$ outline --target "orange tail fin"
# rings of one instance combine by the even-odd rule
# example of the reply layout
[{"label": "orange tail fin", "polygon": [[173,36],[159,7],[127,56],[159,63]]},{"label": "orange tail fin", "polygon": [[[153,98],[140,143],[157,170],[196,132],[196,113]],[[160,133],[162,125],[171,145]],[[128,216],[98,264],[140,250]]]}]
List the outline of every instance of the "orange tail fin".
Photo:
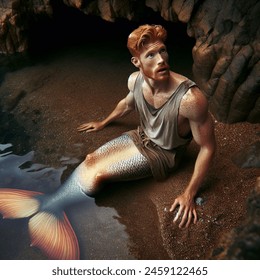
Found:
[{"label": "orange tail fin", "polygon": [[34,197],[41,193],[15,189],[0,189],[0,212],[4,218],[8,218],[12,219],[17,218],[31,217],[29,221],[29,229],[32,245],[39,248],[49,259],[79,259],[80,254],[79,251],[79,247],[77,238],[71,226],[65,213],[60,218],[49,212],[38,212],[40,205],[40,201]]},{"label": "orange tail fin", "polygon": [[7,189],[3,188],[1,189],[0,190],[0,212],[3,216],[3,218],[7,218],[12,219],[28,217],[32,215],[38,211],[40,203],[35,199],[33,198],[32,197],[41,193],[37,192],[33,192],[24,190],[14,189]]},{"label": "orange tail fin", "polygon": [[29,230],[32,242],[32,246],[35,246],[41,249],[45,253],[48,258],[53,259],[79,259],[79,248],[77,238],[64,212],[63,217],[64,218],[60,219],[56,218],[55,216],[49,213],[45,212],[40,212],[31,218],[29,222]]}]

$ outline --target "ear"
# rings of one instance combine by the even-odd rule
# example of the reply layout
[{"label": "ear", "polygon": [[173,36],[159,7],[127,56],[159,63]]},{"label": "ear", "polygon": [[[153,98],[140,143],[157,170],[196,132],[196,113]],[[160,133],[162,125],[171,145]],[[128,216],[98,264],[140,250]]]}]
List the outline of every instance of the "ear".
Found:
[{"label": "ear", "polygon": [[133,57],[132,56],[131,61],[135,67],[139,68],[140,66],[140,61],[138,57]]}]

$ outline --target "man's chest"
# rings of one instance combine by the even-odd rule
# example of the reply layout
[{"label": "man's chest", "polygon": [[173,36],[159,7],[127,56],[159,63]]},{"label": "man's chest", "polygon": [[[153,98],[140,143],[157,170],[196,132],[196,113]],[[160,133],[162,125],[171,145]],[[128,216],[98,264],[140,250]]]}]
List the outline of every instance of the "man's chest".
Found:
[{"label": "man's chest", "polygon": [[167,93],[153,94],[147,91],[143,91],[143,96],[146,102],[150,104],[150,105],[156,109],[158,109],[162,107],[167,103],[171,96],[171,94]]},{"label": "man's chest", "polygon": [[181,108],[181,104],[179,104],[180,107],[177,106],[169,109],[170,106],[174,106],[174,102],[168,102],[170,98],[173,98],[172,94],[168,94],[154,95],[147,93],[144,92],[143,95],[146,102],[150,105],[156,110],[162,109],[164,117],[163,120],[164,121],[168,122],[169,121],[175,122],[175,118],[177,118],[178,133],[180,137],[181,137],[185,138],[190,132],[190,127],[189,120],[183,116],[180,112],[182,111]]}]

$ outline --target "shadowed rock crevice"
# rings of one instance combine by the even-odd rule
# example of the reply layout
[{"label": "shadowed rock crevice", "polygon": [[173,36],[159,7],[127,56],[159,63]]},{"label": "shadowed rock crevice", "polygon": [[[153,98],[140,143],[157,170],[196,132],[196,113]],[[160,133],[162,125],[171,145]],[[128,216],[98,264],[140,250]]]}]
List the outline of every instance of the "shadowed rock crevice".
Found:
[{"label": "shadowed rock crevice", "polygon": [[[140,22],[156,12],[165,20],[174,22],[180,21],[188,25],[187,31],[188,35],[195,38],[196,42],[192,52],[194,61],[193,68],[194,79],[211,101],[211,110],[217,119],[222,122],[231,123],[243,121],[258,122],[260,118],[260,101],[259,97],[260,87],[259,63],[260,51],[260,16],[260,2],[256,0],[226,0],[222,1],[212,0],[199,1],[195,0],[149,0],[143,1],[117,0],[113,1],[101,0],[88,1],[84,0],[61,0],[57,1],[49,0],[42,1],[8,0],[0,0],[0,52],[6,54],[27,51],[31,36],[37,37],[39,41],[43,32],[42,26],[49,27],[49,38],[55,38],[55,32],[73,32],[69,26],[73,26],[75,34],[85,35],[84,30],[88,29],[98,35],[103,26],[86,26],[84,22],[79,20],[79,26],[70,25],[71,19],[68,12],[68,8],[78,12],[78,19],[84,16],[97,16],[108,22],[118,22],[114,24],[122,25],[122,19],[130,21]],[[60,29],[55,31],[51,26],[56,22]],[[43,40],[48,37],[43,35]],[[74,37],[69,37],[72,42]]]}]

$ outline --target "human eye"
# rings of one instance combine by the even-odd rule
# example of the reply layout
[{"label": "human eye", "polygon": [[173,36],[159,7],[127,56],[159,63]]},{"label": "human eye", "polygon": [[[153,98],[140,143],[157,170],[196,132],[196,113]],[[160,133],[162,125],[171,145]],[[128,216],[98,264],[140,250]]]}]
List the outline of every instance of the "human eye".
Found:
[{"label": "human eye", "polygon": [[166,48],[161,48],[159,52],[161,53],[159,54],[163,54],[167,53],[167,52]]},{"label": "human eye", "polygon": [[146,58],[150,58],[150,59],[154,57],[156,55],[152,52],[148,53],[146,56]]}]

